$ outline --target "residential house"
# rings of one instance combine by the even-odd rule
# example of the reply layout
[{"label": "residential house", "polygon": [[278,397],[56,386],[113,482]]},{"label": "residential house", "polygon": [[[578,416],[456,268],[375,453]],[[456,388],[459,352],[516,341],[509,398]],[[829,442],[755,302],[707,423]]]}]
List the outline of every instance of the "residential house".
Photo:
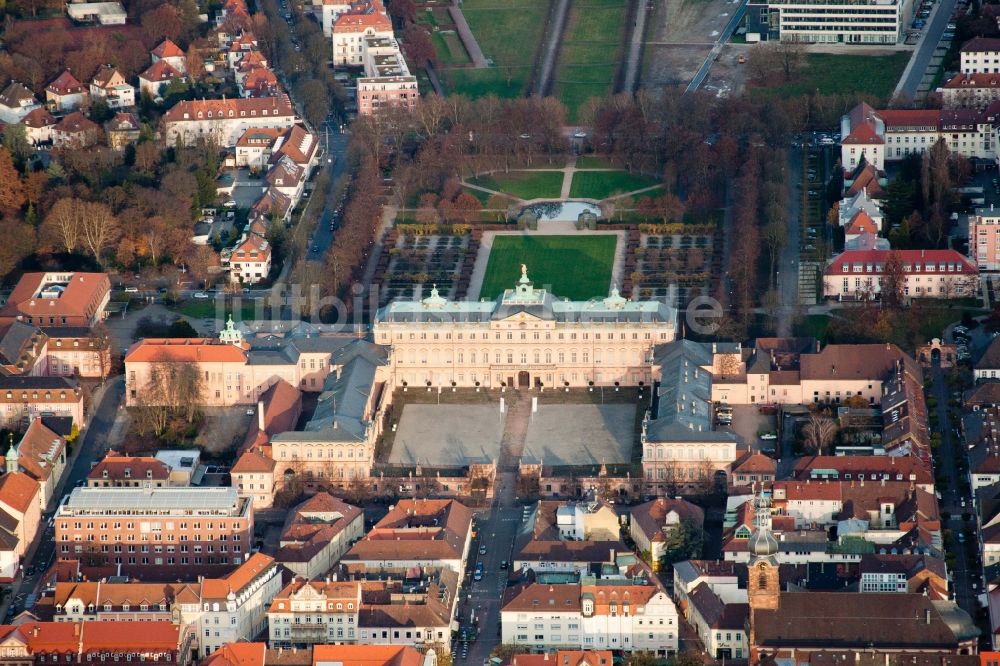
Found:
[{"label": "residential house", "polygon": [[751,451],[747,451],[734,462],[729,477],[730,485],[734,488],[759,486],[773,482],[776,476],[777,463],[774,459],[761,453]]},{"label": "residential house", "polygon": [[89,93],[87,87],[74,77],[67,68],[59,76],[46,86],[45,91],[47,104],[53,112],[64,112],[75,111],[89,104]]},{"label": "residential house", "polygon": [[949,599],[949,577],[944,560],[931,555],[887,554],[862,555],[859,567],[860,580],[859,589],[861,593],[905,593],[924,594],[934,600],[944,601]]},{"label": "residential house", "polygon": [[23,472],[36,481],[39,487],[38,497],[39,509],[44,513],[53,499],[64,474],[66,465],[66,442],[64,438],[46,426],[42,418],[34,418],[16,446],[12,446],[7,453],[7,472],[18,471]]},{"label": "residential house", "polygon": [[960,72],[967,74],[1000,74],[1000,39],[984,37],[974,37],[962,45],[960,49]]},{"label": "residential house", "polygon": [[303,168],[298,166],[292,159],[286,156],[280,156],[278,160],[273,164],[264,178],[265,188],[276,189],[290,199],[294,204],[298,202],[304,190],[305,182],[305,172]]},{"label": "residential house", "polygon": [[354,542],[364,538],[364,511],[325,492],[320,492],[297,506],[289,513],[282,530],[276,560],[297,576],[310,580],[318,579],[333,569]]},{"label": "residential house", "polygon": [[986,108],[993,102],[1000,99],[1000,74],[992,73],[957,73],[946,81],[942,83],[938,90],[941,95],[943,109],[957,109],[961,108],[978,109]]},{"label": "residential house", "polygon": [[282,134],[282,130],[278,128],[250,128],[240,136],[235,145],[235,164],[237,168],[246,168],[259,171],[265,169],[272,152],[272,148],[277,140]]},{"label": "residential house", "polygon": [[704,512],[701,508],[683,499],[658,498],[632,508],[630,512],[630,533],[637,551],[648,554],[654,570],[659,568],[660,560],[667,554],[666,547],[667,538],[672,531],[681,527],[682,523],[688,522],[699,531],[704,527]]},{"label": "residential house", "polygon": [[42,358],[42,375],[51,376],[97,378],[107,377],[111,371],[111,345],[109,339],[84,326],[55,326],[43,325],[39,330],[47,341]]},{"label": "residential house", "polygon": [[105,124],[105,132],[109,146],[114,150],[123,151],[126,147],[135,143],[138,141],[141,127],[138,119],[133,113],[127,112],[117,112],[114,117]]},{"label": "residential house", "polygon": [[174,69],[182,74],[186,74],[187,70],[187,63],[185,54],[173,41],[166,39],[151,51],[151,60],[153,64],[161,61],[166,63]]},{"label": "residential house", "polygon": [[59,148],[85,148],[97,144],[100,138],[101,130],[99,125],[90,120],[79,111],[75,111],[63,117],[53,129],[51,133],[53,145]]},{"label": "residential house", "polygon": [[164,461],[152,456],[133,456],[123,455],[110,449],[102,459],[96,462],[87,476],[87,487],[105,487],[163,488],[171,486],[171,469]]},{"label": "residential house", "polygon": [[16,81],[11,81],[0,93],[0,122],[8,124],[15,124],[22,121],[25,116],[34,110],[42,107],[30,89]]},{"label": "residential house", "polygon": [[110,109],[120,109],[135,106],[135,88],[130,85],[118,69],[109,65],[103,65],[98,70],[90,84],[90,94],[91,100],[103,99]]},{"label": "residential house", "polygon": [[393,38],[392,24],[384,9],[381,0],[364,0],[355,5],[350,11],[341,14],[333,21],[331,29],[334,67],[352,66],[359,67],[364,65],[364,38],[371,37]]},{"label": "residential house", "polygon": [[720,598],[707,583],[701,582],[688,595],[689,603],[687,607],[686,619],[695,629],[707,655],[717,659],[744,659],[750,655],[747,628],[749,616],[749,603],[727,603]]},{"label": "residential house", "polygon": [[266,239],[255,233],[247,233],[237,244],[229,257],[230,277],[231,282],[251,285],[266,281],[270,274],[272,263],[272,254],[270,245]]},{"label": "residential house", "polygon": [[47,109],[43,107],[38,107],[30,112],[23,118],[21,122],[25,128],[26,138],[34,145],[52,142],[52,131],[58,122]]},{"label": "residential house", "polygon": [[166,87],[175,80],[179,80],[184,78],[184,74],[179,70],[174,67],[166,60],[157,60],[139,75],[139,87],[140,93],[147,93],[151,98],[155,99],[163,94]]}]

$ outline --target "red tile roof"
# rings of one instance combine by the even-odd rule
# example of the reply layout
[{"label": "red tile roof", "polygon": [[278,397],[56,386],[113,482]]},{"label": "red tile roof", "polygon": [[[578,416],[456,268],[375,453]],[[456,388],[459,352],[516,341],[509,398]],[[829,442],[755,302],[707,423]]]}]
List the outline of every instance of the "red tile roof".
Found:
[{"label": "red tile roof", "polygon": [[168,82],[174,79],[183,77],[183,74],[167,62],[168,61],[160,60],[154,63],[139,75],[140,79],[150,82]]},{"label": "red tile roof", "polygon": [[241,455],[231,469],[231,474],[260,473],[273,473],[275,466],[275,461],[257,449],[249,449]]},{"label": "red tile roof", "polygon": [[206,658],[201,661],[201,666],[264,666],[267,649],[267,644],[262,642],[254,643],[239,643],[227,643]]},{"label": "red tile roof", "polygon": [[36,418],[31,423],[18,444],[17,448],[19,465],[28,475],[39,481],[45,481],[51,476],[54,468],[54,461],[58,460],[65,446],[65,442],[59,435],[52,431],[43,424],[40,418]]},{"label": "red tile roof", "polygon": [[87,479],[92,480],[122,480],[126,479],[139,480],[145,479],[162,481],[168,479],[170,474],[170,467],[163,461],[151,456],[134,456],[121,455],[114,451],[110,451],[89,471]]},{"label": "red tile roof", "polygon": [[866,233],[878,234],[878,227],[867,212],[863,210],[859,210],[851,220],[845,229],[845,235],[858,235],[862,233]]},{"label": "red tile roof", "polygon": [[79,133],[93,132],[100,129],[98,125],[86,117],[83,113],[77,111],[67,115],[60,120],[54,129],[59,132],[76,134]]},{"label": "red tile roof", "polygon": [[891,127],[905,128],[916,127],[930,127],[937,128],[941,119],[941,110],[898,109],[896,110],[883,110],[878,112],[879,117],[882,119],[886,126],[887,130]]},{"label": "red tile roof", "polygon": [[315,666],[321,662],[330,663],[336,663],[342,666],[419,666],[423,663],[424,657],[419,651],[412,647],[391,645],[338,645],[318,644],[313,646],[313,665]]},{"label": "red tile roof", "polygon": [[185,54],[172,40],[166,39],[153,49],[152,54],[158,58],[177,57],[183,57]]},{"label": "red tile roof", "polygon": [[[873,250],[848,250],[835,257],[823,272],[827,275],[864,275],[881,273],[891,253],[897,252],[903,265],[921,265],[923,274],[936,274],[975,275],[979,270],[964,256],[955,250],[945,249],[921,250]],[[860,265],[861,269],[860,273],[852,270],[855,264]],[[949,272],[946,267],[951,263],[954,268]],[[934,269],[928,269],[932,264]]]},{"label": "red tile roof", "polygon": [[261,118],[294,117],[294,109],[287,94],[272,97],[187,100],[180,101],[165,113],[164,118],[165,122],[199,121],[205,119],[216,119],[255,117]]},{"label": "red tile roof", "polygon": [[1000,87],[1000,74],[992,73],[975,73],[965,74],[959,73],[952,77],[942,85],[943,88],[948,89],[985,88],[996,88]]},{"label": "red tile roof", "polygon": [[[64,282],[65,288],[58,298],[39,298],[38,294],[46,282],[47,273],[26,273],[21,278],[10,295],[6,304],[0,311],[0,318],[37,317],[68,317],[89,319],[95,316],[98,308],[110,290],[110,281],[106,273],[89,273],[78,272],[69,274],[69,280]],[[83,322],[70,322],[77,326]]]},{"label": "red tile roof", "polygon": [[144,339],[134,344],[127,353],[125,359],[125,363],[136,362],[153,363],[163,361],[210,363],[215,362],[246,363],[247,356],[244,350],[234,345],[220,342],[214,339],[194,338],[171,338],[167,339]]},{"label": "red tile roof", "polygon": [[38,482],[26,474],[19,472],[0,475],[0,501],[20,513],[26,513],[29,507],[36,502],[39,489]]},{"label": "red tile roof", "polygon": [[33,110],[26,115],[21,121],[26,127],[38,129],[38,128],[55,126],[57,122],[54,116],[44,107],[40,107]]},{"label": "red tile roof", "polygon": [[71,74],[69,70],[64,70],[58,77],[46,86],[46,91],[58,95],[78,94],[86,91],[86,87]]},{"label": "red tile roof", "polygon": [[236,569],[221,579],[203,579],[201,587],[202,600],[225,600],[230,591],[237,594],[258,577],[264,574],[275,562],[274,558],[259,552],[253,555]]}]

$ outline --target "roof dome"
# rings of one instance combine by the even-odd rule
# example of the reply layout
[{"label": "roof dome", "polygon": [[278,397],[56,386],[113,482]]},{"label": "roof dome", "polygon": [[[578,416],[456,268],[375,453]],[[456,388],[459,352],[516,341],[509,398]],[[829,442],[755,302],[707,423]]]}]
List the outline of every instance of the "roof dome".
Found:
[{"label": "roof dome", "polygon": [[748,549],[751,555],[757,557],[770,557],[777,553],[779,548],[777,540],[767,527],[763,529],[757,528],[751,535],[748,542]]}]

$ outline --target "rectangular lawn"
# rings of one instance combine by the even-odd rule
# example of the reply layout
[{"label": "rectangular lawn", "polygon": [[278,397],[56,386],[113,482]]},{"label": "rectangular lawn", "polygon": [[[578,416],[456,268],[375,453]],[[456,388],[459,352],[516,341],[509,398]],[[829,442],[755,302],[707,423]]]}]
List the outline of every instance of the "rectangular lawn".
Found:
[{"label": "rectangular lawn", "polygon": [[476,185],[527,200],[541,198],[558,198],[561,193],[563,177],[563,171],[513,171],[508,173],[497,173],[480,176],[470,180],[472,184]]},{"label": "rectangular lawn", "polygon": [[494,66],[488,69],[442,69],[442,74],[450,92],[476,97],[492,94],[506,98],[518,97],[524,94],[552,0],[463,0],[462,10],[484,55],[493,60]]},{"label": "rectangular lawn", "polygon": [[607,296],[610,284],[617,240],[616,235],[571,235],[549,236],[526,235],[510,236],[499,235],[494,238],[480,295],[481,298],[496,298],[504,289],[513,288],[520,275],[520,264],[526,264],[529,276],[536,287],[550,288],[554,296],[578,300]]},{"label": "rectangular lawn", "polygon": [[574,122],[580,109],[591,97],[602,97],[610,93],[623,53],[623,39],[626,10],[625,0],[581,0],[570,5],[566,29],[557,58],[557,64],[554,79],[554,93],[567,106],[569,121]]},{"label": "rectangular lawn", "polygon": [[649,187],[659,184],[659,180],[653,177],[640,174],[633,174],[623,171],[575,171],[571,185],[570,196],[576,198],[604,199],[615,194],[622,194]]},{"label": "rectangular lawn", "polygon": [[[877,56],[863,55],[811,53],[805,55],[805,67],[789,82],[775,86],[749,89],[753,96],[786,98],[804,96],[816,92],[822,95],[842,94],[847,95],[859,95],[871,98],[872,104],[877,104],[877,100],[888,101],[910,57],[910,51]],[[871,66],[877,62],[877,67]]]}]

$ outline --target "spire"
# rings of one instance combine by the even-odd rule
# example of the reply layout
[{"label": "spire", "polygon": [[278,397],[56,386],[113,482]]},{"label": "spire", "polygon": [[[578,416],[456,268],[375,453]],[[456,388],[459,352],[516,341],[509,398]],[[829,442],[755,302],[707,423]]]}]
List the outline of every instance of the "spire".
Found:
[{"label": "spire", "polygon": [[9,447],[5,457],[5,469],[6,473],[13,473],[19,470],[18,460],[19,456],[18,450],[13,441],[13,434],[10,434],[9,439]]},{"label": "spire", "polygon": [[427,307],[441,307],[447,303],[446,299],[440,296],[439,292],[435,284],[433,284],[430,295],[422,301],[423,305]]},{"label": "spire", "polygon": [[219,340],[222,342],[226,342],[239,345],[242,341],[242,333],[235,328],[235,324],[231,312],[224,328],[219,334]]},{"label": "spire", "polygon": [[770,498],[765,496],[763,490],[753,498],[754,514],[754,530],[748,542],[748,547],[751,557],[751,563],[760,559],[773,559],[779,548],[778,543],[771,531],[771,507]]}]

